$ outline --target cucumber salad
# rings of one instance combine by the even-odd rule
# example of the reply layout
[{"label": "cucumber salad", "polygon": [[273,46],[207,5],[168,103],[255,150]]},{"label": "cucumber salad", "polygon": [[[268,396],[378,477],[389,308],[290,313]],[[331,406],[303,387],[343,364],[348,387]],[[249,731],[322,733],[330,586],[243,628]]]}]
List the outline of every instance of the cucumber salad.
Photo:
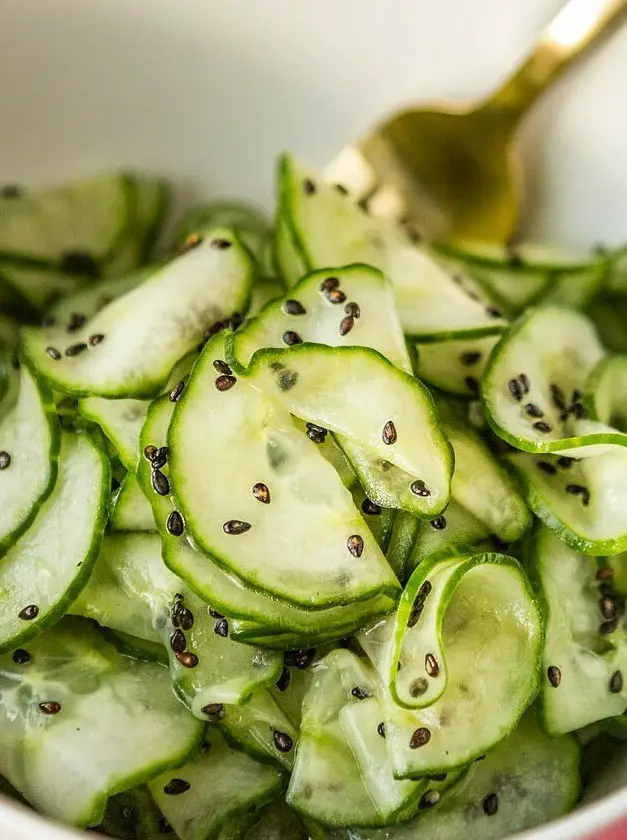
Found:
[{"label": "cucumber salad", "polygon": [[503,838],[566,814],[579,803],[587,781],[627,734],[627,250],[577,254],[534,244],[497,245],[427,243],[375,216],[344,188],[285,154],[277,167],[278,206],[272,223],[258,209],[230,201],[195,207],[164,234],[170,188],[157,179],[118,173],[33,192],[6,185],[0,197],[0,790],[52,819],[123,840],[483,840]]}]

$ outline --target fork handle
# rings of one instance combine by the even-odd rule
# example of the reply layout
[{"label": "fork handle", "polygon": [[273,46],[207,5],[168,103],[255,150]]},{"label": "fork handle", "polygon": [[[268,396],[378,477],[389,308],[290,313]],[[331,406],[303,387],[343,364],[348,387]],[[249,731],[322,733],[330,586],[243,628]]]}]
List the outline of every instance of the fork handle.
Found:
[{"label": "fork handle", "polygon": [[627,0],[570,0],[543,32],[535,49],[525,62],[483,106],[487,109],[509,114],[516,122],[535,101],[574,61],[603,36],[609,33],[627,11]]}]

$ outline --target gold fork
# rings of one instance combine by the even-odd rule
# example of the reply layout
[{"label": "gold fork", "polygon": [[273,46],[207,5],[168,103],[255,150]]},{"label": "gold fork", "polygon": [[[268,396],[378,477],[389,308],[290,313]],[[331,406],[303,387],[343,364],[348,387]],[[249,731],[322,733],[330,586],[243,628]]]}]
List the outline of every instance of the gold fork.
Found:
[{"label": "gold fork", "polygon": [[345,185],[357,199],[366,200],[369,213],[409,224],[431,239],[509,241],[515,234],[522,191],[522,180],[513,140],[520,121],[539,96],[585,51],[616,25],[627,10],[627,0],[570,0],[541,35],[537,46],[522,66],[489,99],[475,103],[443,103],[397,113],[374,129],[354,145],[344,148],[325,169],[325,179]]}]

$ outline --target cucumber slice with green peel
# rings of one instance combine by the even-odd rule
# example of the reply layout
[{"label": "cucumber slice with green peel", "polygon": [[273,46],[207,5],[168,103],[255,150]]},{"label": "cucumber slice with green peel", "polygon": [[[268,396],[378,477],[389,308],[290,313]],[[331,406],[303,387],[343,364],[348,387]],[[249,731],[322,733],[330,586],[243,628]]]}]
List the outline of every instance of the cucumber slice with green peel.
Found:
[{"label": "cucumber slice with green peel", "polygon": [[627,355],[607,356],[601,360],[592,371],[587,380],[583,398],[583,402],[591,419],[612,427],[623,433],[627,432],[627,404],[624,397],[627,387]]},{"label": "cucumber slice with green peel", "polygon": [[541,599],[544,611],[545,641],[542,661],[543,671],[540,693],[540,706],[543,726],[548,733],[554,735],[570,732],[605,718],[621,715],[627,708],[627,667],[627,635],[621,615],[624,599],[616,594],[610,581],[599,580],[597,573],[599,568],[594,558],[577,553],[544,528],[539,528],[529,549],[528,565]]},{"label": "cucumber slice with green peel", "polygon": [[[263,392],[260,377],[234,377],[217,371],[224,365],[225,338],[219,334],[206,346],[175,409],[168,434],[170,476],[175,500],[195,541],[222,566],[250,584],[293,604],[318,609],[369,599],[380,594],[392,594],[399,588],[396,579],[331,465],[317,452],[316,445],[294,427],[287,407]],[[230,493],[222,492],[227,480]]]},{"label": "cucumber slice with green peel", "polygon": [[[487,531],[507,543],[518,541],[531,525],[531,515],[513,480],[496,459],[478,433],[470,427],[462,407],[447,399],[438,399],[437,405],[444,432],[452,444],[455,455],[455,468],[451,488],[452,498],[483,524]],[[447,523],[446,514],[438,519],[438,527],[445,528]]]},{"label": "cucumber slice with green peel", "polygon": [[603,344],[612,352],[621,353],[627,353],[627,298],[623,295],[618,296],[603,296],[593,301],[587,313],[595,326]]},{"label": "cucumber slice with green peel", "polygon": [[52,493],[41,506],[31,526],[5,553],[0,564],[0,588],[4,596],[0,601],[0,652],[17,647],[61,619],[80,591],[87,583],[98,554],[106,517],[106,503],[110,482],[108,461],[88,435],[75,435],[65,432],[62,437],[58,474]]},{"label": "cucumber slice with green peel", "polygon": [[221,706],[212,719],[217,720],[224,737],[236,747],[263,762],[277,762],[288,770],[292,770],[298,737],[299,733],[268,690],[256,692],[250,700],[242,704]]},{"label": "cucumber slice with green peel", "polygon": [[37,514],[39,507],[51,492],[57,475],[57,459],[60,443],[60,432],[52,395],[47,387],[36,380],[26,366],[21,366],[19,388],[15,403],[0,419],[0,449],[3,467],[0,471],[0,492],[2,500],[0,507],[0,550],[9,548],[13,543],[29,526]]},{"label": "cucumber slice with green peel", "polygon": [[[402,507],[426,518],[433,518],[442,512],[449,500],[453,458],[452,449],[441,429],[433,401],[427,389],[412,376],[396,368],[380,354],[368,348],[356,347],[329,348],[322,345],[297,344],[288,350],[261,350],[255,354],[248,369],[247,379],[301,419],[341,435],[341,440],[357,446],[380,471],[381,483],[376,488],[363,484],[369,498],[385,507],[393,507],[387,501],[386,472],[395,473],[392,481]],[[351,461],[358,475],[362,472],[353,450]],[[282,388],[288,376],[290,384],[288,389]],[[387,463],[398,469],[389,471]],[[402,476],[403,488],[397,486]]]},{"label": "cucumber slice with green peel", "polygon": [[[361,626],[372,617],[389,611],[394,605],[393,599],[383,596],[346,606],[320,610],[307,610],[250,587],[238,577],[218,566],[211,556],[198,551],[185,536],[175,536],[168,531],[167,523],[176,506],[170,498],[155,493],[152,484],[152,467],[145,458],[139,464],[138,479],[152,506],[155,520],[161,532],[164,559],[167,566],[180,577],[202,598],[231,621],[238,618],[254,623],[253,632],[257,633],[264,626],[269,633],[278,632],[305,635],[340,626],[339,637]],[[157,448],[164,444],[174,405],[164,396],[153,403],[149,411],[146,424],[142,432],[141,448],[151,445]],[[162,468],[163,474],[169,479],[169,464]]]},{"label": "cucumber slice with green peel", "polygon": [[424,250],[414,245],[387,222],[367,216],[356,204],[325,182],[315,173],[286,154],[279,161],[278,178],[279,208],[275,251],[281,270],[289,287],[307,271],[359,262],[379,268],[391,280],[403,332],[417,340],[430,341],[452,337],[470,337],[500,333],[506,323],[488,301],[481,300],[480,289],[470,279],[461,286]]},{"label": "cucumber slice with green peel", "polygon": [[516,453],[507,456],[507,460],[515,469],[521,481],[525,498],[533,513],[552,531],[576,551],[597,555],[612,555],[627,550],[627,496],[621,489],[627,470],[627,452],[621,447],[607,454],[578,460],[562,456]]},{"label": "cucumber slice with green peel", "polygon": [[416,344],[418,360],[415,367],[417,376],[429,384],[445,392],[460,396],[475,398],[479,392],[481,379],[490,354],[499,339],[497,335],[482,338],[450,340],[439,342]]},{"label": "cucumber slice with green peel", "polygon": [[132,180],[133,194],[133,212],[124,236],[115,251],[107,261],[106,272],[111,276],[125,274],[149,260],[152,256],[170,207],[171,200],[170,187],[163,181],[155,178],[134,176]]},{"label": "cucumber slice with green peel", "polygon": [[558,452],[564,455],[582,458],[595,456],[627,444],[627,435],[596,421],[585,419],[587,414],[581,400],[588,376],[603,357],[604,352],[592,323],[581,313],[555,307],[544,307],[530,311],[519,319],[494,349],[484,372],[482,388],[486,417],[495,433],[516,448],[529,452]]},{"label": "cucumber slice with green peel", "polygon": [[473,764],[459,782],[439,797],[432,796],[430,801],[437,803],[420,812],[413,820],[386,830],[349,829],[346,836],[353,840],[415,840],[422,837],[432,840],[496,840],[555,819],[570,811],[578,800],[581,788],[579,773],[580,750],[575,739],[569,735],[551,739],[539,730],[534,718],[534,711],[529,711],[516,729],[481,760]]},{"label": "cucumber slice with green peel", "polygon": [[249,250],[257,262],[260,260],[267,238],[271,231],[270,225],[263,211],[255,206],[239,201],[220,200],[192,208],[183,217],[178,225],[173,238],[173,251],[179,250],[189,238],[201,235],[208,229],[219,227],[229,228],[235,231],[241,241]]},{"label": "cucumber slice with green peel", "polygon": [[[147,605],[151,613],[152,625],[170,657],[170,668],[175,691],[196,717],[206,719],[205,707],[215,703],[238,703],[250,697],[255,691],[275,683],[281,671],[282,663],[278,655],[239,644],[217,632],[215,619],[208,614],[206,605],[186,589],[181,581],[166,568],[161,559],[161,542],[156,534],[111,534],[106,537],[98,565],[104,565],[121,590],[135,602]],[[129,622],[117,623],[113,613],[114,593],[110,598],[110,627],[140,636],[138,617],[137,628],[130,629]],[[145,624],[145,609],[140,620]],[[155,641],[154,632],[147,639]],[[99,597],[97,589],[92,598]],[[93,611],[90,617],[98,619]]]},{"label": "cucumber slice with green peel", "polygon": [[[210,326],[236,311],[244,311],[248,302],[252,272],[251,258],[230,230],[216,229],[198,245],[162,268],[141,285],[106,306],[86,325],[69,336],[57,327],[24,330],[24,352],[33,362],[39,373],[59,390],[81,396],[146,398],[155,395],[165,383],[175,363],[197,346]],[[52,357],[46,350],[49,346],[56,350]]]},{"label": "cucumber slice with green peel", "polygon": [[[382,698],[385,710],[386,735],[397,778],[413,778],[445,772],[468,763],[491,747],[512,730],[537,691],[542,637],[541,617],[535,597],[520,565],[512,557],[486,553],[442,559],[425,559],[415,571],[406,588],[394,619],[380,622],[358,633],[358,640],[379,671],[387,689]],[[484,690],[488,683],[490,687],[489,697]]]},{"label": "cucumber slice with green peel", "polygon": [[173,696],[167,671],[159,666],[125,658],[103,639],[99,632],[81,619],[66,619],[31,642],[28,665],[17,663],[7,654],[0,662],[3,701],[0,722],[0,770],[34,807],[50,816],[82,827],[101,823],[108,796],[139,784],[167,768],[179,766],[200,740],[203,728]]},{"label": "cucumber slice with green peel", "polygon": [[120,487],[115,493],[112,501],[109,520],[112,530],[119,531],[142,531],[153,532],[157,530],[151,506],[133,473],[127,473]]},{"label": "cucumber slice with green peel", "polygon": [[119,652],[126,656],[149,662],[153,662],[167,667],[169,663],[167,650],[162,646],[161,641],[156,642],[104,626],[99,626],[100,631],[108,642],[112,644]]},{"label": "cucumber slice with green peel", "polygon": [[[330,625],[306,632],[300,631],[284,632],[248,621],[236,619],[232,620],[229,625],[230,631],[233,638],[245,644],[258,645],[269,650],[283,651],[287,649],[297,649],[313,646],[317,647],[346,638],[359,627],[364,625],[369,619],[357,618],[351,613],[345,624]],[[395,603],[387,599],[383,601],[365,602],[368,615],[378,616],[388,613]]]},{"label": "cucumber slice with green peel", "polygon": [[[376,679],[370,668],[347,650],[336,650],[315,666],[310,685],[304,699],[299,746],[286,798],[287,804],[302,815],[329,826],[364,825],[381,825],[393,820],[395,814],[403,808],[422,783],[395,781],[385,750],[377,756],[385,762],[379,768],[380,779],[370,772],[366,778],[361,771],[342,723],[342,718],[350,712],[350,706],[364,702],[365,698],[377,694]],[[358,740],[354,734],[355,720],[349,719],[352,741]],[[375,730],[379,722],[374,722],[374,735],[385,743]]]},{"label": "cucumber slice with green peel", "polygon": [[437,556],[443,558],[464,553],[472,553],[472,548],[481,544],[487,539],[489,535],[484,524],[477,520],[474,516],[455,501],[451,500],[444,514],[445,527],[441,528],[441,518],[432,522],[422,522],[416,539],[406,565],[407,571],[411,574],[418,565],[428,557]]},{"label": "cucumber slice with green peel", "polygon": [[221,830],[234,818],[261,807],[273,800],[284,786],[284,777],[280,771],[268,765],[257,762],[244,753],[232,749],[217,729],[209,726],[201,751],[196,756],[174,772],[166,772],[149,782],[148,787],[159,809],[181,840],[213,840],[220,837]]},{"label": "cucumber slice with green peel", "polygon": [[402,330],[395,310],[392,288],[381,272],[366,265],[353,265],[342,268],[315,271],[304,277],[281,298],[268,304],[255,319],[250,321],[233,335],[231,358],[241,370],[247,366],[257,350],[270,347],[281,348],[296,335],[299,340],[334,346],[361,346],[374,348],[400,368],[410,372],[411,368]]},{"label": "cucumber slice with green peel", "polygon": [[394,519],[391,536],[386,554],[387,560],[394,571],[399,581],[403,582],[407,579],[408,563],[422,523],[413,515],[404,511],[398,511]]}]

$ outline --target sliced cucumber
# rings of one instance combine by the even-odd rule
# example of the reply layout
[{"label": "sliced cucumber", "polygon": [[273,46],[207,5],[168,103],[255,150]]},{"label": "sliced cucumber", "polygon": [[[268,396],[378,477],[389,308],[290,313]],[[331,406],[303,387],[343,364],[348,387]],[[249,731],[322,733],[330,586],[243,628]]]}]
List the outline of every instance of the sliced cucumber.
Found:
[{"label": "sliced cucumber", "polygon": [[627,402],[625,396],[627,392],[627,355],[607,356],[601,360],[592,371],[586,383],[583,399],[586,408],[591,419],[598,421],[622,432],[627,432]]},{"label": "sliced cucumber", "polygon": [[110,515],[110,527],[117,531],[144,531],[153,532],[157,530],[151,506],[133,473],[127,473],[120,487],[116,492],[112,501]]},{"label": "sliced cucumber", "polygon": [[437,556],[443,558],[463,553],[469,553],[473,547],[481,544],[489,537],[486,527],[471,514],[452,499],[444,515],[445,527],[441,528],[441,520],[434,520],[436,527],[431,523],[425,522],[421,523],[420,529],[407,562],[409,574],[423,561],[428,557]]},{"label": "sliced cucumber", "polygon": [[588,314],[594,324],[603,343],[609,350],[619,353],[627,352],[627,298],[623,295],[618,296],[604,296],[595,300],[589,309]]},{"label": "sliced cucumber", "polygon": [[485,371],[483,381],[483,396],[487,419],[494,431],[514,447],[530,452],[555,452],[581,458],[594,456],[612,450],[613,445],[627,446],[627,435],[597,421],[586,419],[587,413],[581,401],[588,376],[605,354],[591,322],[581,313],[553,307],[545,307],[528,312],[511,329],[493,351]]},{"label": "sliced cucumber", "polygon": [[[531,517],[527,507],[512,479],[491,453],[489,448],[476,431],[470,427],[464,409],[450,400],[438,399],[437,406],[444,430],[453,447],[455,455],[455,468],[451,488],[452,498],[483,524],[488,531],[506,543],[518,541],[531,524]],[[447,524],[446,514],[438,520],[438,526],[444,529]]]},{"label": "sliced cucumber", "polygon": [[0,565],[0,586],[3,596],[0,600],[0,650],[4,651],[23,643],[60,619],[88,580],[99,551],[106,514],[106,503],[110,482],[108,461],[88,435],[73,435],[66,432],[62,437],[58,476],[52,493],[43,504],[30,528],[5,554]]},{"label": "sliced cucumber", "polygon": [[491,352],[499,340],[497,336],[489,336],[484,338],[463,339],[417,344],[416,348],[418,357],[416,373],[421,379],[445,392],[466,397],[476,397],[479,392],[481,378]]},{"label": "sliced cucumber", "polygon": [[529,563],[544,606],[545,640],[540,698],[543,725],[548,733],[554,735],[573,731],[596,721],[622,714],[627,708],[627,666],[627,635],[620,614],[625,601],[613,591],[611,582],[600,582],[597,576],[598,567],[595,559],[575,552],[544,528],[538,528],[529,552]]},{"label": "sliced cucumber", "polygon": [[[416,379],[395,367],[380,354],[370,349],[358,347],[329,348],[322,345],[299,344],[287,350],[263,350],[256,353],[249,367],[250,381],[301,419],[339,434],[359,447],[379,470],[381,478],[376,487],[366,485],[365,489],[371,499],[384,507],[392,507],[388,500],[391,495],[410,511],[431,519],[442,512],[448,502],[453,461],[452,450],[441,429],[433,401],[427,389]],[[392,479],[386,477],[388,463],[397,468]],[[352,464],[359,476],[362,470],[353,452]],[[292,383],[288,389],[282,388],[286,375]],[[396,494],[390,494],[387,489],[391,482]]]},{"label": "sliced cucumber", "polygon": [[251,299],[248,314],[249,319],[260,314],[260,313],[269,302],[274,301],[282,297],[285,292],[284,284],[279,280],[270,278],[264,279],[257,279],[253,285],[251,291]]},{"label": "sliced cucumber", "polygon": [[179,766],[199,740],[203,728],[172,695],[167,671],[159,666],[125,658],[103,640],[102,636],[81,619],[66,619],[30,644],[28,665],[15,663],[9,654],[1,659],[2,704],[0,708],[0,770],[34,807],[51,817],[81,826],[100,824],[109,795],[146,781],[168,767]]},{"label": "sliced cucumber", "polygon": [[[152,470],[148,460],[141,459],[138,474],[139,481],[151,503],[155,520],[161,532],[164,558],[167,566],[189,584],[202,598],[230,620],[240,618],[254,623],[254,635],[258,635],[260,626],[272,633],[309,634],[325,630],[332,633],[334,638],[339,638],[367,622],[371,618],[393,609],[394,601],[385,595],[346,606],[320,610],[307,610],[252,588],[237,577],[217,565],[212,556],[199,552],[185,536],[174,536],[167,531],[167,522],[175,507],[170,498],[155,493],[152,484]],[[158,447],[164,443],[174,406],[165,396],[152,404],[142,435],[142,448],[151,445]],[[166,463],[161,472],[169,478],[169,467]],[[246,634],[242,634],[242,640],[253,642]]]},{"label": "sliced cucumber", "polygon": [[121,653],[127,656],[149,662],[153,662],[167,667],[169,663],[168,654],[165,648],[162,646],[161,641],[151,641],[147,639],[138,637],[118,630],[113,630],[109,627],[99,626],[100,631],[109,642]]},{"label": "sliced cucumber", "polygon": [[420,520],[405,511],[399,511],[394,519],[389,545],[386,554],[389,563],[401,583],[406,582],[408,575],[408,563],[421,526]]},{"label": "sliced cucumber", "polygon": [[[245,310],[249,296],[252,267],[247,251],[239,244],[231,231],[216,228],[197,246],[159,270],[144,283],[106,306],[85,326],[73,333],[71,338],[57,327],[36,329],[30,328],[24,330],[24,352],[42,376],[52,382],[57,389],[80,396],[130,397],[134,399],[153,396],[164,385],[174,364],[197,346],[210,326],[234,312]],[[45,349],[49,347],[54,348],[53,359]]]},{"label": "sliced cucumber", "polygon": [[350,840],[415,840],[422,837],[431,840],[498,840],[557,818],[574,808],[580,793],[579,764],[580,750],[575,739],[570,736],[552,738],[540,733],[531,710],[524,717],[516,730],[495,747],[484,759],[473,764],[461,781],[440,797],[430,796],[429,802],[437,802],[434,806],[422,811],[412,820],[402,825],[386,830],[349,830]]},{"label": "sliced cucumber", "polygon": [[[396,591],[398,584],[373,538],[365,533],[367,529],[336,473],[317,451],[315,445],[295,429],[286,407],[258,390],[258,376],[236,379],[216,372],[224,360],[224,336],[218,335],[206,346],[175,409],[168,436],[172,489],[187,527],[200,546],[213,554],[220,564],[254,586],[294,604],[321,609]],[[226,380],[228,390],[218,390]]]},{"label": "sliced cucumber", "polygon": [[440,773],[465,764],[484,753],[512,730],[537,692],[542,636],[541,618],[536,600],[520,565],[511,557],[487,553],[443,559],[427,559],[418,566],[405,590],[394,621],[383,621],[360,633],[358,639],[379,670],[389,691],[383,695],[388,746],[397,778],[412,778]]},{"label": "sliced cucumber", "polygon": [[52,490],[57,474],[57,458],[60,442],[59,427],[51,394],[47,387],[36,381],[27,367],[23,366],[20,373],[19,392],[15,403],[0,419],[0,450],[4,467],[0,470],[0,492],[2,500],[0,507],[0,549],[10,547],[18,536],[30,525],[37,513],[39,507]]},{"label": "sliced cucumber", "polygon": [[627,473],[627,451],[621,446],[606,454],[578,460],[563,456],[545,455],[541,456],[519,453],[508,455],[507,459],[515,468],[522,482],[527,503],[536,516],[551,530],[575,550],[588,554],[611,555],[627,550],[627,495],[622,489]]},{"label": "sliced cucumber", "polygon": [[417,340],[430,341],[453,337],[477,337],[501,332],[506,324],[498,312],[479,296],[480,289],[470,279],[460,285],[425,251],[409,242],[404,236],[385,222],[366,215],[358,206],[313,172],[286,154],[280,159],[278,172],[279,216],[276,233],[276,256],[287,283],[291,286],[307,271],[360,262],[380,268],[392,282],[398,313],[405,333]]},{"label": "sliced cucumber", "polygon": [[153,779],[148,786],[156,804],[181,840],[218,840],[221,829],[234,818],[261,807],[274,799],[284,785],[283,773],[268,765],[259,763],[245,754],[234,750],[224,739],[217,729],[209,727],[199,754],[174,772],[165,773]]},{"label": "sliced cucumber", "polygon": [[157,840],[165,834],[168,830],[167,822],[162,816],[149,792],[144,785],[111,797],[108,802],[102,823],[97,828],[98,832],[116,840]]},{"label": "sliced cucumber", "polygon": [[264,808],[255,824],[244,834],[244,840],[308,840],[309,836],[308,831],[295,813],[285,805],[282,799],[278,799]]}]

